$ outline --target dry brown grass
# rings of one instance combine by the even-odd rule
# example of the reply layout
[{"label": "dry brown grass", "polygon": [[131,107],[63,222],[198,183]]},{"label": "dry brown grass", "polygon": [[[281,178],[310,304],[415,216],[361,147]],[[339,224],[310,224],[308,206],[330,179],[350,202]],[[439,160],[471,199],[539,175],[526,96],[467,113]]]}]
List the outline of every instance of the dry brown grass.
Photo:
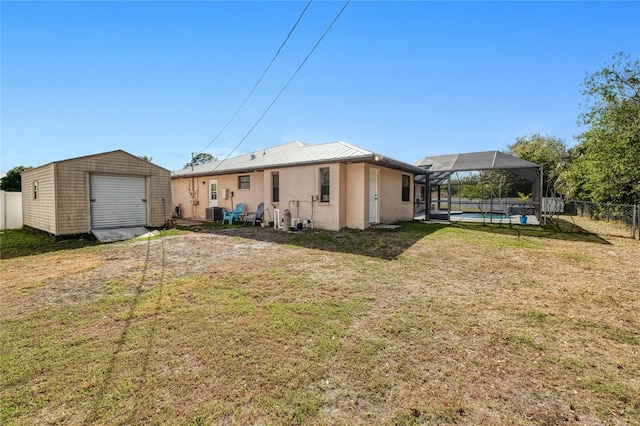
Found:
[{"label": "dry brown grass", "polygon": [[553,233],[550,229],[532,231],[484,226],[407,224],[399,231],[277,233],[273,230],[240,228],[189,234],[2,261],[2,293],[0,319],[0,424],[494,424],[640,424],[640,244],[634,240]]}]

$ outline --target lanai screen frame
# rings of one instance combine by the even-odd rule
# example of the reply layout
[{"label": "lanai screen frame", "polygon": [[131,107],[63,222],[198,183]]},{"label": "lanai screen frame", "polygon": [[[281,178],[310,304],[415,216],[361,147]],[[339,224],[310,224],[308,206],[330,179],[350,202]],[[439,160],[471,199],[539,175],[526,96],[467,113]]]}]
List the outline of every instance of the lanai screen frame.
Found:
[{"label": "lanai screen frame", "polygon": [[[536,217],[541,224],[542,222],[543,170],[543,166],[521,159],[499,151],[485,151],[481,152],[465,153],[426,157],[414,164],[426,171],[426,200],[425,219],[429,221],[432,198],[431,193],[431,187],[441,185],[447,181],[448,194],[451,194],[451,175],[457,172],[487,171],[506,170],[532,183],[532,200]],[[452,202],[447,202],[448,219],[450,219]]]}]

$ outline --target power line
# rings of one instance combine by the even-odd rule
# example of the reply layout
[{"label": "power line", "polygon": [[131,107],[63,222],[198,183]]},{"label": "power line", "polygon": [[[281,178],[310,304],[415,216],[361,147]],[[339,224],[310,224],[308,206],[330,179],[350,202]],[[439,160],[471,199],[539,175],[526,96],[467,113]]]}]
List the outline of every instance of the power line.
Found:
[{"label": "power line", "polygon": [[351,0],[347,0],[341,9],[318,40],[292,75],[270,104],[258,119],[240,141],[233,149],[223,160],[219,162],[213,170],[215,170],[235,152],[262,120],[292,81],[324,38],[344,11]]},{"label": "power line", "polygon": [[223,127],[209,143],[208,145],[203,148],[200,152],[202,152],[212,145],[225,130],[238,114],[252,95],[276,59],[303,17],[313,0],[309,0],[307,4],[299,16],[297,20],[271,60],[251,90],[231,117]]}]

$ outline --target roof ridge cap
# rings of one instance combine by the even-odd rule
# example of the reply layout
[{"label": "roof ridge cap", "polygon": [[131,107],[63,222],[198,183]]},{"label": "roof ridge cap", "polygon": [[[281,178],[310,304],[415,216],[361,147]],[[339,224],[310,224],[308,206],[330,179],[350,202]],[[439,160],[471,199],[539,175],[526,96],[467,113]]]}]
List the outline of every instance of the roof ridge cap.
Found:
[{"label": "roof ridge cap", "polygon": [[335,143],[341,144],[345,146],[362,152],[366,154],[375,154],[375,152],[344,141],[338,141],[332,142]]}]

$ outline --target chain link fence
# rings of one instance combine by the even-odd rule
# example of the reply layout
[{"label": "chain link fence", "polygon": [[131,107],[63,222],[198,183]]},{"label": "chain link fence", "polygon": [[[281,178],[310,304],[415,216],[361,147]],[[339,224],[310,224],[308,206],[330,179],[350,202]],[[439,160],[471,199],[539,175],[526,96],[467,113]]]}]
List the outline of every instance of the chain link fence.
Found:
[{"label": "chain link fence", "polygon": [[557,209],[555,213],[548,213],[547,220],[560,226],[563,224],[569,224],[575,232],[587,232],[599,235],[617,236],[622,237],[640,239],[640,206],[634,205],[608,204],[579,201],[565,201],[563,210]]}]

